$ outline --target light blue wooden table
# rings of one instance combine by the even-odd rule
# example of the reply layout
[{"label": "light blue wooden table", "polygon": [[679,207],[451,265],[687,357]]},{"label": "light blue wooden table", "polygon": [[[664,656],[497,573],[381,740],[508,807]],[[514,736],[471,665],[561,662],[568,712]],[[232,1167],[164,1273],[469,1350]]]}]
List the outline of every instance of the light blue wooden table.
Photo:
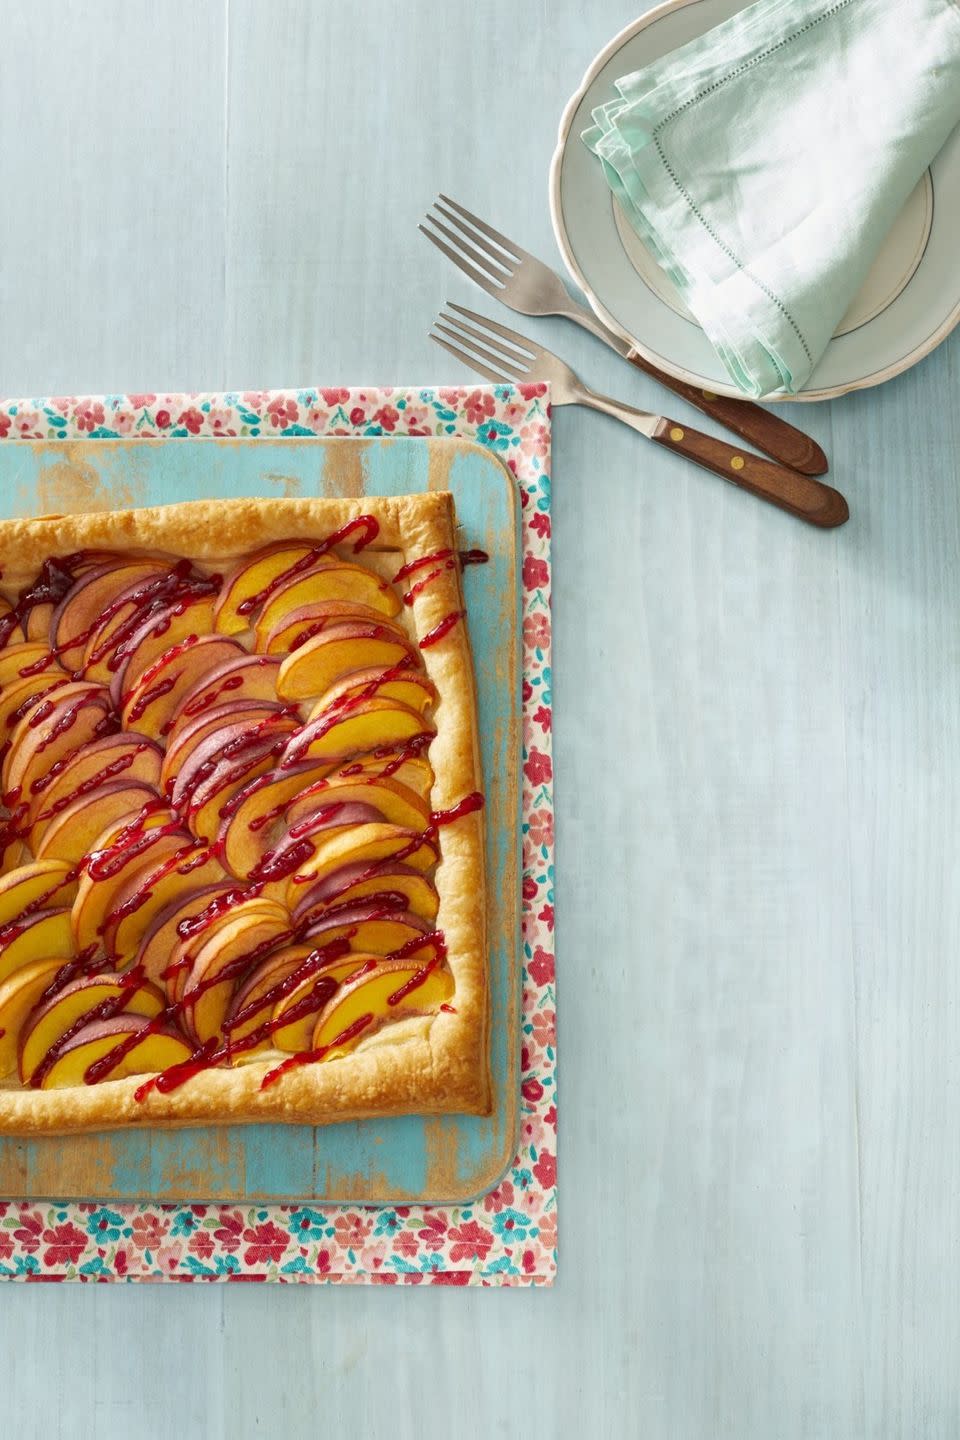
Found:
[{"label": "light blue wooden table", "polygon": [[[561,1279],[552,1293],[102,1286],[0,1289],[4,1432],[22,1437],[483,1436],[641,1436],[650,1440],[955,1439],[960,1425],[960,921],[958,849],[960,818],[960,335],[885,390],[802,412],[851,502],[853,521],[835,536],[817,534],[657,452],[599,416],[562,412],[555,427],[556,728],[559,862]],[[462,379],[424,337],[441,300],[474,298],[417,236],[416,221],[438,188],[448,190],[551,259],[545,176],[561,109],[593,54],[644,5],[599,1],[336,4],[103,0],[86,8],[46,2],[4,6],[0,50],[0,394]],[[659,392],[592,341],[554,323],[530,323],[601,388],[656,406]]]}]

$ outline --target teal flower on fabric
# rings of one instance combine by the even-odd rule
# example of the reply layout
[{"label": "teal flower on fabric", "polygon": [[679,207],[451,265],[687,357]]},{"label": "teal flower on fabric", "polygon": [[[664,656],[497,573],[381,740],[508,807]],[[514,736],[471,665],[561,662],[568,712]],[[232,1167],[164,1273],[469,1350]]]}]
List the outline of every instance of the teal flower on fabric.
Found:
[{"label": "teal flower on fabric", "polygon": [[503,451],[508,449],[511,443],[512,432],[509,426],[499,421],[491,419],[483,422],[478,428],[476,434],[476,440],[488,448],[498,451]]},{"label": "teal flower on fabric", "polygon": [[123,1219],[121,1215],[106,1208],[102,1207],[92,1212],[87,1221],[87,1229],[89,1234],[101,1244],[111,1241],[115,1241],[121,1238]]},{"label": "teal flower on fabric", "polygon": [[527,1216],[512,1208],[507,1208],[494,1215],[492,1222],[492,1227],[497,1234],[506,1241],[523,1240],[527,1237],[527,1232],[530,1222]]},{"label": "teal flower on fabric", "polygon": [[181,1209],[175,1215],[170,1233],[174,1236],[189,1236],[198,1228],[200,1221],[191,1209]]},{"label": "teal flower on fabric", "polygon": [[318,1240],[324,1237],[324,1218],[314,1210],[304,1207],[300,1207],[288,1216],[287,1225],[291,1236],[302,1244],[309,1240]]}]

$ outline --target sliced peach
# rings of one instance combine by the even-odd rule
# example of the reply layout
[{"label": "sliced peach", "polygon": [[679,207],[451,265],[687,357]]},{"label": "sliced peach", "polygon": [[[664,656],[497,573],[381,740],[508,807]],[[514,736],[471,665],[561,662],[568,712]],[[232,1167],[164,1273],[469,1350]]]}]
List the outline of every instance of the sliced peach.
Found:
[{"label": "sliced peach", "polygon": [[136,688],[138,683],[160,659],[188,638],[208,635],[212,625],[214,598],[210,595],[195,595],[171,601],[169,605],[152,613],[118,651],[120,660],[110,680],[110,692],[115,705],[122,707]]},{"label": "sliced peach", "polygon": [[392,670],[373,667],[343,676],[326,691],[308,718],[313,719],[317,714],[338,704],[348,697],[378,697],[397,701],[423,715],[437,700],[436,686],[423,671],[411,670],[399,675]]},{"label": "sliced peach", "polygon": [[250,628],[262,605],[281,582],[299,573],[294,568],[308,562],[310,570],[323,563],[310,541],[289,541],[269,546],[243,561],[226,579],[221,590],[215,613],[215,627],[222,634],[237,634]]},{"label": "sliced peach", "polygon": [[315,767],[308,761],[287,771],[272,769],[251,780],[233,795],[222,811],[218,842],[225,866],[236,877],[246,879],[251,875],[271,845],[273,835],[280,827],[287,804],[323,775],[326,767]]},{"label": "sliced peach", "polygon": [[5,687],[25,678],[23,670],[30,670],[46,661],[42,668],[48,670],[53,670],[61,679],[66,678],[62,668],[57,665],[47,645],[41,642],[10,643],[0,651],[0,687]]},{"label": "sliced peach", "polygon": [[[181,943],[180,926],[196,918],[216,899],[228,894],[235,888],[225,881],[185,895],[180,895],[170,900],[159,912],[152,916],[137,951],[135,962],[150,980],[160,985],[169,984],[162,974],[177,957]],[[173,999],[173,988],[167,990]]]},{"label": "sliced peach", "polygon": [[213,850],[206,844],[188,843],[177,853],[131,878],[117,893],[104,926],[102,941],[106,953],[121,962],[133,959],[152,920],[171,901],[181,895],[207,889],[222,878],[223,872]]},{"label": "sliced peach", "polygon": [[31,828],[29,838],[30,846],[36,850],[46,824],[77,799],[90,794],[112,780],[137,781],[156,788],[159,783],[162,752],[155,742],[138,732],[107,736],[88,744],[65,760],[63,767],[55,776],[48,772],[44,786],[37,785],[35,793],[24,798],[28,803]]},{"label": "sliced peach", "polygon": [[344,980],[366,965],[376,963],[377,957],[354,953],[348,957],[307,976],[288,994],[279,999],[273,1007],[271,1016],[272,1046],[293,1054],[310,1048],[312,1035],[319,1015],[330,1001]]},{"label": "sliced peach", "polygon": [[110,1013],[126,1012],[153,1018],[163,1007],[163,998],[159,990],[148,983],[107,975],[82,977],[69,983],[57,992],[55,996],[33,1012],[22,1032],[19,1054],[19,1069],[21,1080],[28,1083],[51,1049],[85,1016],[89,1022],[110,1017]]},{"label": "sliced peach", "polygon": [[338,600],[363,604],[390,618],[400,611],[400,602],[393,588],[372,571],[358,565],[339,561],[332,564],[317,567],[282,584],[271,594],[260,613],[256,626],[257,648],[262,649],[269,634],[292,612],[308,604]]},{"label": "sliced peach", "polygon": [[9,870],[0,877],[0,928],[15,921],[27,910],[33,908],[69,907],[77,893],[77,873],[70,864],[60,859],[47,858],[30,861],[19,867]]},{"label": "sliced peach", "polygon": [[145,785],[120,779],[106,783],[73,801],[46,823],[36,848],[37,859],[57,859],[76,864],[92,851],[95,840],[107,826],[133,819],[157,795],[153,789]]},{"label": "sliced peach", "polygon": [[183,583],[175,569],[166,568],[142,578],[124,590],[111,605],[108,612],[94,629],[84,649],[82,668],[84,676],[109,684],[125,660],[127,646],[150,616],[165,608],[167,603],[176,604]]},{"label": "sliced peach", "polygon": [[359,622],[373,622],[385,630],[406,638],[407,633],[398,621],[388,618],[381,612],[367,605],[348,601],[321,601],[299,607],[283,617],[267,635],[258,629],[257,638],[257,649],[269,655],[281,655],[288,654],[309,639],[334,625],[350,621]]},{"label": "sliced peach", "polygon": [[46,640],[49,636],[51,623],[55,608],[52,603],[40,603],[31,606],[28,612],[25,625],[25,636],[28,641],[38,642]]},{"label": "sliced peach", "polygon": [[12,628],[7,629],[8,618],[13,616],[13,604],[5,597],[0,595],[0,621],[3,625],[0,629],[0,635],[6,634],[6,641],[0,640],[0,646],[4,643],[17,643],[23,639],[23,630],[21,624],[15,618],[12,624]]},{"label": "sliced peach", "polygon": [[288,765],[307,758],[317,760],[347,760],[350,756],[375,750],[397,748],[433,730],[432,726],[414,711],[394,701],[371,697],[347,709],[325,711],[302,727],[285,752],[281,765]]},{"label": "sliced peach", "polygon": [[289,718],[277,717],[276,723],[257,736],[252,736],[247,744],[230,756],[225,755],[212,774],[193,789],[184,812],[192,832],[212,844],[216,839],[234,796],[258,776],[269,772],[275,767],[279,747],[295,727]]},{"label": "sliced peach", "polygon": [[102,853],[85,871],[80,878],[77,897],[72,908],[73,935],[77,950],[84,950],[89,946],[98,944],[113,910],[118,904],[118,896],[134,878],[161,865],[193,840],[185,830],[164,825],[136,829],[126,845],[109,849],[109,840],[97,841],[97,847]]},{"label": "sliced peach", "polygon": [[179,710],[171,725],[168,733],[172,739],[188,726],[206,717],[211,710],[228,702],[277,702],[276,682],[281,662],[275,657],[242,653],[234,656],[205,675],[194,688],[183,697]]},{"label": "sliced peach", "polygon": [[346,623],[334,626],[307,640],[282,661],[276,683],[277,692],[283,699],[298,700],[325,695],[328,688],[345,675],[372,667],[383,668],[395,667],[402,661],[415,662],[415,653],[410,642],[375,624]]},{"label": "sliced peach", "polygon": [[[436,1012],[454,994],[454,982],[450,971],[417,960],[382,960],[370,970],[343,984],[321,1012],[314,1029],[310,1048],[327,1050],[326,1059],[346,1054],[382,1024],[409,1014],[428,1014]],[[351,1031],[355,1032],[339,1044],[335,1043]],[[361,1025],[365,1017],[369,1017],[367,1024]]]},{"label": "sliced peach", "polygon": [[220,1034],[235,987],[246,971],[272,949],[290,938],[289,916],[278,906],[274,915],[238,913],[202,942],[197,952],[181,1000],[187,1027],[200,1043]]},{"label": "sliced peach", "polygon": [[44,697],[51,697],[71,682],[59,667],[55,665],[9,682],[0,694],[0,744],[9,744],[14,727],[40,705]]},{"label": "sliced peach", "polygon": [[3,782],[6,790],[19,789],[26,795],[33,793],[33,784],[55,768],[69,754],[118,727],[105,687],[80,681],[67,683],[21,719],[12,731],[9,751],[3,763]]},{"label": "sliced peach", "polygon": [[429,935],[430,925],[407,909],[387,909],[368,902],[344,909],[337,907],[337,913],[330,915],[320,914],[305,931],[305,938],[320,946],[341,939],[348,940],[352,950],[387,956],[418,937]]},{"label": "sliced peach", "polygon": [[370,866],[384,860],[400,860],[411,868],[424,873],[437,863],[438,851],[424,833],[385,823],[369,823],[347,828],[338,828],[312,836],[313,854],[301,861],[295,874],[289,878],[286,896],[291,909],[296,905],[307,881],[321,882],[346,864],[362,864]]},{"label": "sliced peach", "polygon": [[[88,1074],[95,1076],[95,1083],[137,1075],[154,1074],[190,1060],[193,1050],[184,1037],[171,1028],[158,1029],[148,1016],[127,1014],[87,1024],[67,1041],[55,1060],[43,1073],[41,1089],[65,1088],[89,1083]],[[98,1073],[97,1064],[110,1066],[106,1074]],[[109,1064],[111,1055],[115,1057],[115,1063]]]},{"label": "sliced peach", "polygon": [[232,658],[242,650],[235,641],[215,635],[204,635],[193,641],[189,637],[175,644],[142,673],[137,684],[125,700],[122,713],[125,728],[137,728],[156,738],[164,736],[178,711],[183,697],[216,666]]},{"label": "sliced peach", "polygon": [[194,748],[208,737],[230,725],[242,723],[256,724],[271,714],[275,714],[283,708],[280,702],[236,700],[216,706],[208,713],[197,717],[186,725],[173,727],[168,736],[166,751],[161,772],[161,785],[166,793],[171,793],[177,777],[191,755]]},{"label": "sliced peach", "polygon": [[431,923],[436,920],[439,906],[439,898],[435,887],[427,876],[405,864],[387,861],[374,867],[364,862],[349,864],[318,882],[304,886],[291,909],[296,925],[310,920],[311,925],[334,907],[340,912],[340,907],[359,903],[371,898],[389,896],[392,900],[402,897],[410,911]]},{"label": "sliced peach", "polygon": [[73,671],[82,666],[86,644],[92,632],[101,622],[105,612],[131,585],[169,569],[168,564],[153,559],[128,563],[107,563],[88,570],[76,580],[56,609],[50,620],[50,640],[65,669]]},{"label": "sliced peach", "polygon": [[243,767],[247,760],[253,760],[274,746],[280,749],[285,736],[291,735],[297,728],[296,720],[281,711],[270,710],[250,718],[231,719],[227,724],[205,736],[182,758],[171,789],[171,805],[182,812],[203,785],[213,778]]},{"label": "sliced peach", "polygon": [[[306,959],[314,953],[314,947],[307,945],[291,945],[275,950],[259,963],[235,988],[224,1023],[224,1030],[230,1043],[238,1042],[270,1020],[277,997],[273,993],[301,967]],[[245,1010],[249,1012],[239,1023],[233,1023]],[[268,1036],[261,1044],[268,1047],[273,1044]],[[264,997],[269,997],[264,1005]],[[314,980],[319,972],[313,974]]]},{"label": "sliced peach", "polygon": [[29,1015],[64,963],[60,957],[29,962],[0,982],[0,1079],[16,1073],[19,1037]]},{"label": "sliced peach", "polygon": [[392,777],[373,776],[369,777],[337,775],[333,774],[301,790],[288,806],[285,818],[289,826],[297,826],[321,809],[335,803],[349,804],[358,803],[374,807],[384,819],[392,824],[416,830],[424,830],[430,825],[431,815],[429,804],[416,793]]},{"label": "sliced peach", "polygon": [[71,930],[71,911],[65,906],[36,911],[11,922],[0,930],[0,982],[24,966],[37,960],[58,959],[65,961],[73,956],[74,948]]},{"label": "sliced peach", "polygon": [[264,921],[268,926],[277,928],[280,933],[285,933],[284,927],[289,926],[289,913],[278,900],[262,893],[245,897],[233,890],[229,893],[227,907],[206,921],[200,930],[182,937],[178,935],[168,963],[172,973],[165,980],[171,1000],[180,1003],[191,979],[192,966],[201,949],[219,930],[241,919],[247,926],[255,921]]},{"label": "sliced peach", "polygon": [[376,776],[395,780],[414,792],[423,800],[429,802],[435,776],[426,754],[405,752],[401,746],[398,751],[361,757],[348,764],[341,763],[333,767],[330,773],[332,777],[372,778]]}]

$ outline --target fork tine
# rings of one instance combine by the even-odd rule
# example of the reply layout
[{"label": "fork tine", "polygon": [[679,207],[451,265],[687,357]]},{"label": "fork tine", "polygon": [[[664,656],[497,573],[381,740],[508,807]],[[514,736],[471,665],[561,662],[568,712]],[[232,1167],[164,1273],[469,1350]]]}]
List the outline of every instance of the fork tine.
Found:
[{"label": "fork tine", "polygon": [[448,322],[460,335],[468,335],[479,342],[504,361],[509,361],[519,368],[526,370],[529,366],[530,360],[526,355],[508,347],[486,331],[478,329],[450,315],[441,314],[439,318]]},{"label": "fork tine", "polygon": [[526,253],[494,228],[466,209],[457,202],[441,192],[439,198],[517,261],[526,258]]},{"label": "fork tine", "polygon": [[488,277],[477,270],[464,258],[430,230],[422,224],[418,224],[418,229],[465,274],[492,297],[499,298],[501,287],[493,283]]},{"label": "fork tine", "polygon": [[504,384],[504,377],[499,376],[475,359],[467,355],[431,331],[428,336],[436,343],[441,346],[453,356],[494,384]]},{"label": "fork tine", "polygon": [[484,316],[447,300],[447,306],[458,314],[466,317],[486,329],[495,333],[529,355],[531,359],[536,359],[539,354],[546,352],[534,342],[514,331]]},{"label": "fork tine", "polygon": [[[482,252],[485,263],[492,263],[505,271],[508,278],[514,273],[517,267],[511,260],[451,211],[446,210],[439,202],[435,202],[434,209],[462,233],[457,235],[445,230],[454,243],[470,249],[479,257]],[[479,251],[475,250],[474,246],[480,246]],[[445,228],[435,221],[439,228]]]},{"label": "fork tine", "polygon": [[511,277],[504,267],[506,262],[478,249],[462,236],[447,227],[432,213],[428,213],[424,221],[446,237],[450,243],[464,253],[484,272],[490,274],[491,279],[503,283]]},{"label": "fork tine", "polygon": [[529,373],[518,361],[497,353],[464,334],[457,328],[450,328],[441,322],[449,318],[442,315],[434,323],[434,328],[465,346],[470,351],[476,352],[482,360],[497,366],[512,379],[521,379]]}]

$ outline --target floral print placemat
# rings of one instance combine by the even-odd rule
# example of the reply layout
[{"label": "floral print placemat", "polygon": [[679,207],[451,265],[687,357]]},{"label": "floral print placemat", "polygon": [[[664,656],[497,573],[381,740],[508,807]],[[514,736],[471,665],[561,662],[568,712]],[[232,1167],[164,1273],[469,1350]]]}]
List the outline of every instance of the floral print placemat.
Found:
[{"label": "floral print placemat", "polygon": [[341,1283],[484,1285],[550,1284],[557,1265],[554,903],[550,640],[550,406],[545,384],[515,387],[317,389],[219,394],[141,394],[0,401],[0,440],[218,436],[462,436],[488,447],[512,470],[520,487],[523,525],[523,898],[522,1107],[520,1151],[500,1185],[476,1203],[458,1206],[324,1207],[0,1202],[0,1276],[30,1281],[191,1280],[317,1281]]}]

